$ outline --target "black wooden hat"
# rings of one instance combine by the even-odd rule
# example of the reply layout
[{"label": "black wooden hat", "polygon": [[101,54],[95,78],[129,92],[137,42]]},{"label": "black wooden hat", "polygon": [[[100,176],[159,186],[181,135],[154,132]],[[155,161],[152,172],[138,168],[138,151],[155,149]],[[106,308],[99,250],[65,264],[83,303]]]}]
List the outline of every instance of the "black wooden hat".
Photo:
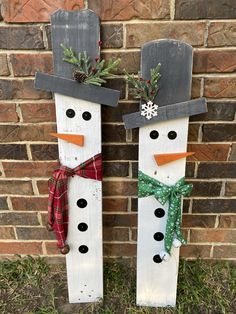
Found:
[{"label": "black wooden hat", "polygon": [[100,28],[98,16],[92,11],[85,9],[87,10],[75,11],[70,11],[58,10],[51,16],[52,32],[52,44],[54,67],[54,71],[55,75],[51,75],[43,73],[37,72],[35,79],[35,88],[57,93],[64,95],[114,107],[118,106],[120,91],[110,89],[90,84],[79,83],[71,78],[73,77],[72,73],[73,67],[69,64],[63,61],[63,51],[60,44],[62,44],[73,49],[74,51],[79,52],[88,51],[92,60],[93,60],[101,53],[98,44],[100,37]]},{"label": "black wooden hat", "polygon": [[[153,101],[154,104],[158,105],[157,111],[157,115],[149,119],[142,115],[141,114],[141,107],[139,112],[123,115],[123,119],[126,129],[131,129],[154,123],[154,122],[168,120],[195,115],[206,112],[207,111],[206,100],[205,98],[190,100],[191,86],[193,50],[192,46],[180,41],[163,39],[163,40],[152,41],[147,43],[142,46],[141,55],[141,74],[143,79],[148,80],[150,79],[150,69],[154,69],[159,62],[161,66],[160,70],[161,76],[159,83],[159,90]],[[144,102],[140,102],[140,108],[143,103]]]}]

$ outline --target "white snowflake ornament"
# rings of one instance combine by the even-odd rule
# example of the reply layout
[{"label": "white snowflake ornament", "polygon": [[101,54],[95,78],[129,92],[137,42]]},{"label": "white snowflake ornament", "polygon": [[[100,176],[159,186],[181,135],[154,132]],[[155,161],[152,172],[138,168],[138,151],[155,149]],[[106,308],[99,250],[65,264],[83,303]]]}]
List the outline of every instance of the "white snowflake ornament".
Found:
[{"label": "white snowflake ornament", "polygon": [[145,118],[149,120],[153,117],[158,115],[157,109],[158,111],[158,105],[153,103],[152,101],[148,101],[148,102],[141,105],[141,115],[145,117]]}]

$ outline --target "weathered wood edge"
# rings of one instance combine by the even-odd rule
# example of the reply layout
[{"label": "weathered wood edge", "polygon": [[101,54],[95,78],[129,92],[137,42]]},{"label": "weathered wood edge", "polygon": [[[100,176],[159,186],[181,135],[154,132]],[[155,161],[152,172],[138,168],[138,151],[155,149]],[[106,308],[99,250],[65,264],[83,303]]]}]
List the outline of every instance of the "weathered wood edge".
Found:
[{"label": "weathered wood edge", "polygon": [[126,129],[130,129],[135,128],[154,123],[160,121],[168,120],[195,115],[202,113],[207,112],[206,98],[198,98],[200,99],[189,100],[191,101],[182,102],[158,108],[158,116],[152,118],[152,119],[148,120],[143,116],[141,116],[140,111],[134,113],[123,115],[123,119]]},{"label": "weathered wood edge", "polygon": [[37,72],[35,78],[35,88],[56,93],[88,101],[113,107],[116,107],[118,104],[120,93],[120,91],[106,88],[97,86],[91,84],[87,84],[79,83],[74,80],[64,78],[39,72]]}]

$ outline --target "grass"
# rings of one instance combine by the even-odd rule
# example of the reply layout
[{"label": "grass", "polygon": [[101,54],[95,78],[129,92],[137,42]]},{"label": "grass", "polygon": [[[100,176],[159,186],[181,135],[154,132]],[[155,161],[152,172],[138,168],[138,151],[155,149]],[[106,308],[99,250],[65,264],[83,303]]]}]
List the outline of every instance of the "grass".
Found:
[{"label": "grass", "polygon": [[187,313],[196,314],[213,313],[211,314],[236,313],[236,271],[235,264],[231,264],[226,262],[212,262],[200,260],[194,261],[186,261],[182,260],[180,263],[178,287],[177,305],[175,309],[169,308],[159,309],[135,306],[135,270],[125,261],[107,262],[104,266],[104,300],[95,304],[68,304],[65,265],[49,266],[43,258],[32,258],[31,256],[10,261],[10,260],[0,262],[0,314],[7,314],[15,313],[26,314],[88,314],[92,313],[97,314],[147,314],[151,313],[170,314],[183,314]]}]

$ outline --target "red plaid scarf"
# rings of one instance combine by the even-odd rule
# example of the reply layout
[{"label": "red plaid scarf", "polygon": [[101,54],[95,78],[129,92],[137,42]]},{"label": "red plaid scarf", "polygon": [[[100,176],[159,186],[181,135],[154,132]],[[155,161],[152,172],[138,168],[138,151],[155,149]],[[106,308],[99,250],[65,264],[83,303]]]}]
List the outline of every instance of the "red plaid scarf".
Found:
[{"label": "red plaid scarf", "polygon": [[[67,193],[68,177],[76,175],[81,177],[102,181],[102,162],[101,153],[96,155],[73,169],[71,169],[65,166],[61,166],[53,172],[53,176],[49,180],[49,189],[48,212],[48,229],[54,231],[57,239],[57,246],[60,248],[66,247],[65,241],[67,236],[68,228],[68,221],[69,217],[68,212],[68,198]],[[61,250],[62,254],[64,252]]]}]

